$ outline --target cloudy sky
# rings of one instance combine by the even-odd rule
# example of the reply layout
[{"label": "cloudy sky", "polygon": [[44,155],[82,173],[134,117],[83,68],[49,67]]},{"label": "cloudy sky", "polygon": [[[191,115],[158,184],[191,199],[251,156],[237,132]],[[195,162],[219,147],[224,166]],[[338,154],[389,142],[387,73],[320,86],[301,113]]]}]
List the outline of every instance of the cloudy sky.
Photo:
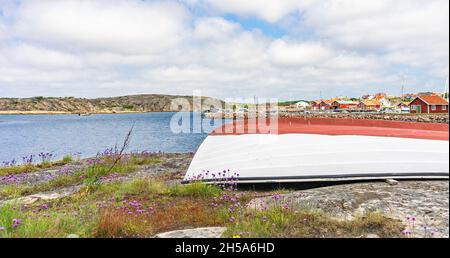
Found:
[{"label": "cloudy sky", "polygon": [[222,98],[259,96],[287,99],[315,99],[319,97],[346,96],[355,96],[382,91],[400,95],[402,83],[408,92],[444,90],[449,71],[449,0],[378,0],[370,1],[348,0],[205,0],[152,1],[130,0],[0,0],[0,97],[59,96],[97,97],[144,93],[191,94],[193,90],[201,90],[203,94]]}]

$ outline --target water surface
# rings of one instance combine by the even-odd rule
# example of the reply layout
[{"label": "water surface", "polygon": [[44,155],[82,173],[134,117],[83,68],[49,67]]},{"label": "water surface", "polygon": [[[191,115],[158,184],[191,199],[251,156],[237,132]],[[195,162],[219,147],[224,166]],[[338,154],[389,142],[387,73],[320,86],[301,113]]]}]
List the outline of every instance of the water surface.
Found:
[{"label": "water surface", "polygon": [[[95,115],[83,117],[75,115],[0,115],[0,162],[15,159],[20,162],[23,156],[45,152],[53,152],[59,158],[67,154],[81,153],[82,158],[96,155],[100,151],[122,144],[125,136],[134,123],[134,130],[128,151],[151,151],[174,152],[195,152],[211,130],[207,130],[202,133],[173,133],[170,128],[170,122],[174,113],[145,113],[141,114],[125,114]],[[204,119],[203,123],[211,123],[210,119]]]}]

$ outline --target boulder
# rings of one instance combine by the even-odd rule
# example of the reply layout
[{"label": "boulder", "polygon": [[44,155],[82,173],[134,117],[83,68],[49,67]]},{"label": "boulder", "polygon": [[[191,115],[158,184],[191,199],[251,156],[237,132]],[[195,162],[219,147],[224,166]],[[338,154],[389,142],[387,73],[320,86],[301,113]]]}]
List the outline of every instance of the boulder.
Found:
[{"label": "boulder", "polygon": [[203,227],[205,228],[200,228],[181,230],[172,231],[158,234],[154,237],[159,238],[220,238],[227,228],[223,227]]}]

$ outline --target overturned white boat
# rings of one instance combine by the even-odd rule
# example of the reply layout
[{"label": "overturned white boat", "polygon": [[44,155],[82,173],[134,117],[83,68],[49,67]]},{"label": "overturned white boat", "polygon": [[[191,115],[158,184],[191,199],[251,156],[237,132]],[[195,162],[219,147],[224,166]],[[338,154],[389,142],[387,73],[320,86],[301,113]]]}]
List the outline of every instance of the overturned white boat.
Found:
[{"label": "overturned white boat", "polygon": [[[251,133],[246,132],[247,123],[234,124],[235,130],[231,133],[221,133],[225,130],[217,130],[207,137],[196,153],[185,176],[184,181],[200,180],[208,182],[215,182],[223,180],[236,180],[240,183],[266,183],[336,181],[348,181],[382,179],[449,179],[449,154],[448,125],[366,120],[338,119],[285,119],[279,121],[277,134],[255,132]],[[238,127],[244,128],[244,133],[236,133]]]}]

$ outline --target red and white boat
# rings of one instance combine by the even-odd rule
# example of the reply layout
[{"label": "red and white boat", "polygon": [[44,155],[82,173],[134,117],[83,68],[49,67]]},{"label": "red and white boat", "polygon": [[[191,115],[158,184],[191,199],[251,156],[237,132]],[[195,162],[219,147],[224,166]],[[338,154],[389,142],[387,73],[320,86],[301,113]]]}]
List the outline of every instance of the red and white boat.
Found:
[{"label": "red and white boat", "polygon": [[249,132],[248,121],[236,121],[231,125],[232,131],[227,133],[224,126],[211,133],[200,146],[191,163],[184,179],[185,183],[194,180],[215,181],[219,177],[234,177],[238,175],[238,183],[266,183],[368,180],[379,179],[449,179],[449,124],[438,124],[374,120],[318,118],[286,118],[278,120],[278,133],[261,133],[257,126],[255,132]]}]

